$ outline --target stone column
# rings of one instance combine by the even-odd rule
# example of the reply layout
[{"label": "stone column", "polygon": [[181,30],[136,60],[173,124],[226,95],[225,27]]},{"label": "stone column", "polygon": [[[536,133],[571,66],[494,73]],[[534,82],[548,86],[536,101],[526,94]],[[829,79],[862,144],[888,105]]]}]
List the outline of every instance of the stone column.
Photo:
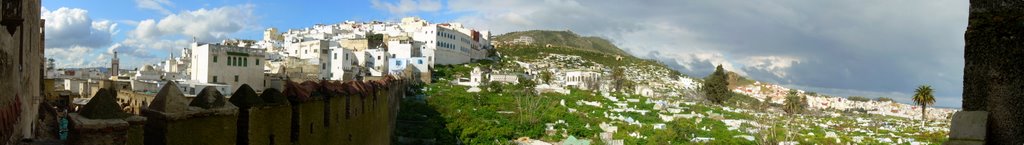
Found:
[{"label": "stone column", "polygon": [[989,112],[985,142],[989,144],[1024,144],[1024,95],[1024,53],[1024,1],[1016,0],[971,0],[970,5],[968,26],[965,35],[965,57],[963,100],[963,111],[985,111]]}]

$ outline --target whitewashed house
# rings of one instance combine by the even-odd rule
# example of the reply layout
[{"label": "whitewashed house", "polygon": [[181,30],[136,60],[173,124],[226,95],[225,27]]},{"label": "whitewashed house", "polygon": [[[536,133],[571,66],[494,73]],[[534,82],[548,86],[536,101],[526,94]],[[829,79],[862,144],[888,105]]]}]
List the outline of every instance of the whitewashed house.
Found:
[{"label": "whitewashed house", "polygon": [[230,88],[237,88],[243,84],[249,84],[255,91],[261,91],[266,87],[264,77],[263,64],[267,62],[264,60],[264,49],[258,49],[216,44],[206,44],[192,43],[191,50],[193,54],[191,55],[192,64],[190,68],[191,75],[191,79],[197,83],[224,84],[230,86]]},{"label": "whitewashed house", "polygon": [[350,49],[338,47],[331,47],[329,50],[330,59],[327,64],[326,68],[329,68],[329,71],[324,71],[327,72],[326,77],[330,80],[338,80],[340,81],[351,80],[358,71],[359,66],[355,57],[357,55]]},{"label": "whitewashed house", "polygon": [[600,79],[601,74],[596,72],[584,71],[568,71],[570,72],[565,72],[563,77],[560,77],[561,81],[565,87],[575,87],[581,89],[587,90],[592,89],[597,89],[597,84]]},{"label": "whitewashed house", "polygon": [[382,76],[387,74],[388,68],[389,53],[383,49],[369,49],[365,51],[364,57],[365,67],[367,67],[368,72],[367,72],[369,76]]}]

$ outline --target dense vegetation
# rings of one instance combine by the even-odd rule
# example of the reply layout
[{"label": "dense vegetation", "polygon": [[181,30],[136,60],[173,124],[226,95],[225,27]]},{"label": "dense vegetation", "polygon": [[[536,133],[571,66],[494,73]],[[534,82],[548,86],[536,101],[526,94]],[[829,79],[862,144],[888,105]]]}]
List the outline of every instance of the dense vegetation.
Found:
[{"label": "dense vegetation", "polygon": [[[420,86],[409,93],[411,97],[403,101],[396,133],[406,144],[512,144],[511,140],[521,137],[528,137],[549,142],[561,141],[569,136],[591,140],[593,144],[603,144],[599,134],[603,131],[597,126],[602,123],[613,123],[619,128],[611,137],[624,140],[624,144],[693,144],[695,139],[714,138],[705,144],[778,144],[782,142],[795,142],[801,144],[889,144],[893,142],[882,142],[880,136],[895,134],[906,138],[933,143],[945,141],[945,132],[928,131],[920,126],[902,126],[898,124],[915,120],[847,111],[809,110],[806,95],[819,96],[813,91],[798,95],[795,90],[788,92],[784,105],[774,104],[730,91],[729,88],[752,84],[756,82],[718,67],[714,73],[700,80],[704,86],[690,95],[651,98],[626,94],[634,82],[624,79],[626,73],[637,70],[622,69],[633,66],[650,66],[668,69],[665,65],[655,61],[640,59],[631,56],[608,53],[596,49],[567,46],[548,46],[538,45],[512,45],[499,48],[497,54],[503,58],[494,61],[486,60],[460,65],[436,65],[433,71],[434,82]],[[506,71],[502,73],[525,73],[512,60],[540,59],[548,54],[565,54],[578,56],[589,61],[580,65],[599,65],[610,68],[610,78],[617,91],[606,96],[590,91],[570,88],[571,94],[537,93],[531,88],[538,83],[545,83],[554,80],[553,72],[543,71],[528,77],[520,77],[520,84],[486,83],[479,87],[484,91],[475,93],[465,92],[470,87],[454,85],[453,80],[468,76],[473,67]],[[687,118],[678,118],[665,122],[659,115],[668,114],[666,110],[651,109],[656,105],[651,100],[667,100],[687,103],[678,103],[681,114],[703,114],[707,116]],[[633,108],[652,110],[646,114],[631,112],[615,112],[645,125],[626,125],[625,121],[608,118],[605,113],[611,114],[617,102]],[[749,120],[738,128],[729,127],[724,121]],[[597,106],[578,104],[582,101],[599,102]],[[670,77],[683,75],[673,70]],[[635,99],[636,102],[609,101]],[[553,124],[554,130],[547,130],[547,124]],[[513,39],[518,37],[504,35],[499,37]],[[654,124],[663,124],[659,129]],[[642,137],[632,136],[639,133]]]}]

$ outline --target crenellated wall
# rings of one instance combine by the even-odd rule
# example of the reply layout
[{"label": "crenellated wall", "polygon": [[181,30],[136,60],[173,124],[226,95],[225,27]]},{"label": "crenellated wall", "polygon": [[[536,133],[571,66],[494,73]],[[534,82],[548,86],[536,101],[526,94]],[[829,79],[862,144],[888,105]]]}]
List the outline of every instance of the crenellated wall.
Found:
[{"label": "crenellated wall", "polygon": [[212,89],[201,94],[191,100],[184,98],[176,87],[165,87],[153,98],[153,102],[141,111],[144,121],[128,127],[117,127],[123,134],[89,136],[85,134],[76,134],[80,137],[88,137],[96,142],[110,141],[114,143],[159,145],[182,144],[203,145],[245,144],[262,145],[349,145],[390,144],[398,109],[399,97],[403,97],[407,81],[387,77],[377,80],[340,82],[332,81],[310,82],[286,82],[285,90],[267,89],[259,95],[246,85],[239,88],[235,95],[227,99]]},{"label": "crenellated wall", "polygon": [[[407,82],[388,78],[377,81],[357,82],[330,82],[326,81],[297,83],[291,82],[286,83],[284,95],[288,97],[292,109],[291,126],[292,132],[290,140],[292,144],[312,144],[335,145],[368,144],[390,144],[390,138],[398,108],[397,100],[404,95],[404,90]],[[251,133],[261,133],[257,130],[250,130]],[[256,140],[250,139],[254,144]]]}]

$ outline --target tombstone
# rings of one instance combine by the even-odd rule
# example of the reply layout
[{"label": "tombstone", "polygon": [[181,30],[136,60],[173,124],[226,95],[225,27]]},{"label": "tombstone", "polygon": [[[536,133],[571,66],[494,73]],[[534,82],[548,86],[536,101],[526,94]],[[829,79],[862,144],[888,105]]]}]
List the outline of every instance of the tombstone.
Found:
[{"label": "tombstone", "polygon": [[985,137],[986,131],[985,127],[987,122],[988,112],[982,111],[963,111],[953,114],[953,120],[951,123],[951,127],[949,137],[949,141],[944,144],[953,145],[984,144]]},{"label": "tombstone", "polygon": [[1024,92],[1024,70],[1024,40],[1024,24],[1024,1],[1006,0],[971,0],[970,5],[968,25],[965,35],[965,56],[963,100],[963,111],[988,111],[988,117],[985,136],[985,142],[991,144],[1024,144],[1024,109],[1024,98],[1020,95]]}]

